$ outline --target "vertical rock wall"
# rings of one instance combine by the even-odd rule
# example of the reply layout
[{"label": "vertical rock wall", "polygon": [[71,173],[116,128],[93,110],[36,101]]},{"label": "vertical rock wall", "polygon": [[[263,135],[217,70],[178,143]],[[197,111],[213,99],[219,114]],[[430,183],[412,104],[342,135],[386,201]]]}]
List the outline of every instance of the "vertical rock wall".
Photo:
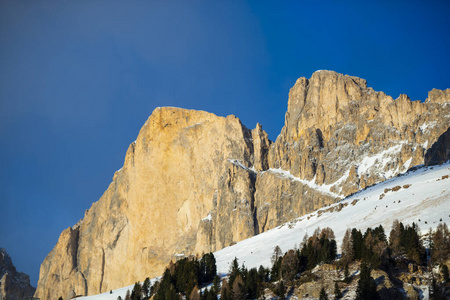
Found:
[{"label": "vertical rock wall", "polygon": [[310,79],[300,78],[290,91],[284,126],[275,143],[271,143],[259,123],[254,130],[247,129],[235,116],[219,117],[206,112],[171,108],[157,108],[142,128],[136,140],[128,149],[123,168],[116,172],[112,182],[99,201],[93,204],[79,224],[64,231],[55,247],[42,264],[36,296],[42,299],[96,294],[132,284],[149,276],[160,275],[169,260],[192,254],[218,250],[233,243],[270,229],[299,216],[338,201],[343,197],[368,186],[392,177],[415,165],[424,163],[424,154],[448,128],[450,123],[450,91],[432,90],[426,102],[412,101],[404,94],[395,100],[381,92],[368,88],[365,80],[329,71],[317,71]]},{"label": "vertical rock wall", "polygon": [[259,173],[256,187],[255,202],[260,230],[267,230],[291,219],[338,201],[342,198],[366,187],[385,180],[406,171],[411,167],[424,163],[424,155],[431,146],[450,127],[450,89],[443,91],[433,89],[426,101],[412,101],[405,95],[401,95],[395,100],[383,93],[374,91],[363,79],[330,71],[316,71],[310,79],[299,78],[289,93],[288,109],[285,118],[285,124],[275,143],[270,148],[268,158],[268,171]]},{"label": "vertical rock wall", "polygon": [[254,205],[255,173],[248,168],[255,166],[259,171],[266,166],[269,140],[259,125],[254,131],[248,130],[235,116],[218,117],[210,113],[173,108],[158,108],[152,114],[141,130],[136,141],[128,149],[123,168],[114,175],[113,181],[105,193],[86,213],[82,221],[75,229],[69,228],[63,232],[55,248],[43,262],[36,296],[42,299],[101,293],[153,276],[159,275],[170,260],[190,254],[213,251],[255,234],[253,210]]}]

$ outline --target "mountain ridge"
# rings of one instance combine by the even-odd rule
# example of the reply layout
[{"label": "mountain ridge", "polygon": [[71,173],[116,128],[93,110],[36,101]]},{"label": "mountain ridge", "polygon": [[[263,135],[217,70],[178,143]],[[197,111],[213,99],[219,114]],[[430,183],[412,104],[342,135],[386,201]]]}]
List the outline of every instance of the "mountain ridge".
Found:
[{"label": "mountain ridge", "polygon": [[13,263],[11,258],[4,248],[0,248],[0,299],[9,300],[20,300],[26,297],[30,297],[35,293],[36,288],[32,287],[30,283],[30,276],[22,272],[18,272],[15,267]]},{"label": "mountain ridge", "polygon": [[[356,193],[337,203],[288,222],[263,233],[219,250],[214,253],[217,264],[217,272],[222,276],[228,275],[231,262],[236,258],[249,269],[261,266],[268,268],[272,266],[271,258],[275,247],[279,246],[284,253],[290,249],[298,249],[305,235],[311,236],[318,227],[323,228],[329,226],[335,234],[339,254],[345,231],[349,228],[356,228],[363,232],[369,227],[374,228],[382,225],[387,235],[395,218],[406,225],[414,223],[419,226],[422,235],[427,235],[429,228],[435,229],[439,223],[450,223],[450,215],[445,213],[450,201],[450,192],[447,188],[450,174],[450,162],[437,166],[422,166]],[[119,296],[124,298],[127,290],[133,290],[133,284],[105,294],[80,298],[88,300],[115,300]],[[426,291],[429,286],[416,284],[415,287]],[[392,210],[387,210],[386,205],[396,207]],[[428,205],[438,199],[438,205]],[[446,195],[445,200],[440,199],[443,194]],[[161,279],[155,277],[152,282]],[[363,212],[355,215],[355,211]],[[423,198],[430,198],[424,202]],[[348,217],[353,215],[353,219]]]},{"label": "mountain ridge", "polygon": [[[347,195],[400,173],[415,165],[422,164],[426,150],[448,129],[450,90],[432,90],[424,103],[410,101],[405,95],[395,100],[381,92],[368,88],[365,80],[329,71],[314,72],[310,80],[301,77],[290,91],[284,127],[275,142],[271,142],[259,123],[254,130],[247,129],[236,116],[218,117],[211,113],[175,108],[156,108],[142,128],[136,140],[128,149],[123,167],[114,174],[113,181],[100,199],[86,213],[80,225],[64,230],[55,248],[42,263],[36,295],[44,300],[54,297],[93,294],[123,286],[125,282],[133,282],[140,278],[159,274],[174,255],[215,251],[231,244],[268,230],[314,210],[336,202]],[[327,194],[316,187],[327,187]],[[134,265],[133,273],[129,272],[129,265]]]}]

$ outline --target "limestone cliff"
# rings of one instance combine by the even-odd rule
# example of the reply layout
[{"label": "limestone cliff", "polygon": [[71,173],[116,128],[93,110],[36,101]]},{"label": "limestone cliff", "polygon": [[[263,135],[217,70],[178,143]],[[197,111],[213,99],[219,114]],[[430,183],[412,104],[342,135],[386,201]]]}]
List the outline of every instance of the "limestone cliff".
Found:
[{"label": "limestone cliff", "polygon": [[33,295],[35,288],[31,286],[30,281],[29,275],[21,272],[18,272],[13,264],[11,259],[5,249],[0,248],[0,299],[5,300],[20,300]]},{"label": "limestone cliff", "polygon": [[412,101],[404,94],[395,100],[381,92],[368,88],[365,80],[328,71],[317,71],[310,79],[300,78],[291,90],[283,129],[275,143],[271,143],[259,123],[254,130],[247,129],[235,116],[219,117],[206,112],[171,108],[157,108],[143,126],[136,140],[128,149],[123,167],[114,174],[113,181],[98,202],[94,203],[77,225],[64,231],[55,247],[42,263],[36,296],[42,299],[96,294],[131,284],[148,276],[160,275],[168,261],[186,255],[217,250],[336,201],[360,189],[396,175],[415,165],[424,163],[424,154],[450,126],[450,91],[432,90],[426,102]]},{"label": "limestone cliff", "polygon": [[212,251],[249,237],[255,234],[253,217],[255,172],[262,171],[267,160],[269,141],[266,134],[259,125],[251,132],[235,116],[219,117],[206,112],[186,110],[175,108],[156,108],[141,130],[136,141],[131,144],[127,152],[123,168],[115,173],[112,183],[104,194],[86,213],[83,219],[76,227],[65,229],[56,246],[42,263],[36,296],[42,299],[101,293],[162,273],[164,267],[170,260],[183,255]]},{"label": "limestone cliff", "polygon": [[345,75],[330,71],[316,71],[310,79],[299,78],[289,93],[288,109],[285,118],[285,124],[275,143],[271,146],[268,157],[269,168],[267,172],[259,172],[256,185],[255,204],[260,231],[267,230],[313,210],[332,203],[345,196],[406,171],[410,167],[424,163],[424,154],[450,126],[450,88],[444,91],[433,89],[425,101],[412,101],[405,95],[401,95],[396,101],[382,92],[377,92],[368,86],[364,79]]}]

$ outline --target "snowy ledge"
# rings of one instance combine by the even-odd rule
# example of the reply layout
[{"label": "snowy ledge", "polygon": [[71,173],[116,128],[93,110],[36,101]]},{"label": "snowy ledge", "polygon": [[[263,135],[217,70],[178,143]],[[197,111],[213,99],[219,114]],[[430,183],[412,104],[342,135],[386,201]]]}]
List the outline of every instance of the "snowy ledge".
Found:
[{"label": "snowy ledge", "polygon": [[258,173],[254,167],[249,168],[244,165],[243,165],[241,161],[237,159],[228,159],[227,161],[245,170],[249,171],[253,173]]},{"label": "snowy ledge", "polygon": [[266,171],[269,172],[276,174],[280,177],[289,179],[293,181],[299,182],[309,187],[322,193],[336,198],[343,199],[343,197],[342,196],[331,191],[331,187],[342,180],[346,176],[344,175],[343,177],[333,184],[325,185],[319,185],[315,183],[315,177],[311,180],[305,180],[298,177],[293,176],[289,171],[283,170],[281,168],[275,169],[272,168]]}]

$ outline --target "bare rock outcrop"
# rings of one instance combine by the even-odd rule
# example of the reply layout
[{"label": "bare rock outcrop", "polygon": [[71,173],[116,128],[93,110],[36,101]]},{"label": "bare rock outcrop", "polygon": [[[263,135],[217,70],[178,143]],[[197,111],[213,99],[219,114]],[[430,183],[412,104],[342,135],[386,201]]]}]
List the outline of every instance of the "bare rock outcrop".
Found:
[{"label": "bare rock outcrop", "polygon": [[137,139],[128,149],[123,168],[115,173],[112,183],[98,202],[94,203],[77,226],[64,231],[55,247],[42,264],[36,296],[42,299],[52,299],[59,296],[88,295],[100,293],[142,280],[148,276],[160,275],[170,260],[184,255],[213,251],[254,235],[255,229],[253,217],[256,170],[261,171],[266,165],[269,141],[259,124],[254,131],[247,129],[235,116],[221,117],[205,112],[171,108],[157,108],[142,128]]},{"label": "bare rock outcrop", "polygon": [[31,286],[30,281],[29,275],[21,272],[18,272],[13,264],[11,259],[5,249],[0,248],[0,299],[5,300],[21,300],[27,297],[31,297],[35,291],[35,288]]},{"label": "bare rock outcrop", "polygon": [[247,129],[236,116],[220,117],[210,113],[176,108],[156,108],[142,128],[136,140],[128,149],[123,167],[114,174],[113,181],[103,195],[85,214],[84,218],[75,226],[64,231],[55,247],[42,264],[36,296],[42,299],[96,294],[132,284],[149,276],[160,275],[169,261],[184,256],[217,250],[325,206],[361,189],[394,176],[424,162],[425,153],[450,126],[450,90],[432,90],[426,102],[412,101],[404,94],[395,100],[383,93],[375,91],[362,79],[329,71],[317,71],[310,79],[300,78],[290,91],[284,126],[275,143],[271,143],[259,123],[254,130]]},{"label": "bare rock outcrop", "polygon": [[439,138],[426,153],[425,158],[425,165],[429,166],[430,165],[434,165],[441,164],[450,160],[450,126],[446,132],[442,134]]},{"label": "bare rock outcrop", "polygon": [[271,145],[268,157],[269,169],[259,173],[256,187],[255,204],[258,210],[258,224],[266,230],[277,226],[291,218],[298,217],[320,207],[328,205],[359,190],[385,180],[406,171],[411,167],[424,163],[425,153],[448,128],[450,123],[450,88],[444,91],[433,89],[425,102],[411,100],[404,94],[395,100],[382,92],[377,92],[368,86],[364,79],[341,74],[331,71],[316,71],[310,79],[299,78],[289,93],[288,109],[285,118],[285,124],[275,143]]}]

